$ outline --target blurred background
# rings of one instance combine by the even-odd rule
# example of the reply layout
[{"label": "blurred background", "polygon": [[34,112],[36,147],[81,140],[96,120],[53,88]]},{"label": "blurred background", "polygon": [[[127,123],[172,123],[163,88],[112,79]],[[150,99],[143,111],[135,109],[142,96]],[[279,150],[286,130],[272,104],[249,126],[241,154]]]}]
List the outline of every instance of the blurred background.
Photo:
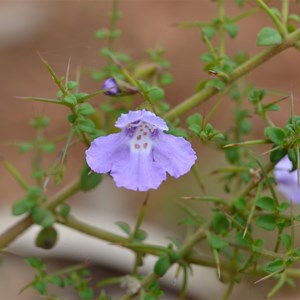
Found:
[{"label": "blurred background", "polygon": [[[92,70],[98,69],[106,63],[99,55],[99,49],[105,45],[92,37],[97,29],[108,26],[108,16],[111,6],[111,1],[100,0],[96,1],[0,1],[0,153],[16,167],[30,183],[30,154],[20,155],[16,142],[30,140],[35,132],[28,124],[30,118],[42,114],[47,115],[52,121],[46,132],[50,139],[68,132],[69,126],[66,120],[67,110],[51,105],[29,102],[15,97],[32,96],[50,98],[56,97],[57,89],[40,59],[39,54],[47,60],[59,76],[63,76],[71,59],[70,79],[75,80],[77,67],[81,67],[80,91],[91,92],[101,89],[101,83],[92,81],[90,74]],[[140,60],[146,58],[145,49],[152,48],[159,43],[166,48],[166,58],[170,61],[175,83],[166,88],[166,97],[169,103],[176,105],[194,93],[196,84],[209,75],[203,72],[199,55],[207,50],[201,41],[199,29],[181,29],[174,25],[183,21],[208,21],[217,14],[217,4],[208,0],[121,0],[120,8],[124,15],[118,24],[123,33],[116,43],[116,48],[131,55],[133,59]],[[7,255],[0,270],[0,294],[3,299],[34,299],[34,293],[29,291],[17,297],[17,291],[33,277],[31,270],[24,264],[22,256],[37,254],[45,256],[55,267],[66,263],[66,257],[74,261],[91,260],[95,265],[95,272],[115,272],[128,270],[132,258],[129,254],[116,263],[115,257],[111,252],[111,246],[95,243],[88,249],[83,246],[95,242],[89,239],[83,244],[84,237],[62,228],[63,232],[56,250],[38,252],[32,245],[35,232],[34,228],[10,247],[11,255]],[[133,225],[145,193],[136,193],[116,188],[108,175],[99,188],[92,192],[78,195],[71,200],[75,216],[94,224],[111,230],[115,221],[127,221]],[[149,202],[145,228],[151,232],[154,240],[164,243],[164,236],[174,235],[182,230],[174,226],[174,215],[180,210],[173,204],[180,196],[196,194],[198,189],[190,174],[175,181],[169,178],[159,190],[152,193]],[[300,54],[294,49],[288,49],[260,67],[246,77],[258,87],[294,93],[296,114],[300,112],[299,102],[300,88]],[[228,55],[242,49],[252,55],[262,50],[255,45],[256,35],[262,26],[273,25],[263,13],[258,13],[238,23],[240,30],[236,39],[228,41]],[[10,205],[24,195],[22,190],[0,164],[1,179],[0,184],[0,232],[17,218],[10,217]],[[222,157],[209,147],[196,145],[198,155],[197,163],[208,195],[221,193],[217,178],[208,176],[212,170],[225,163]],[[195,273],[191,294],[194,299],[217,299],[225,287],[216,281],[214,272],[199,268]],[[194,110],[206,114],[219,99],[224,99],[222,104],[211,120],[213,126],[222,131],[232,126],[231,100],[219,95]],[[74,144],[68,157],[67,170],[63,183],[68,183],[82,166],[85,149],[78,144]],[[251,289],[248,295],[243,294],[243,287],[237,288],[232,299],[262,299],[270,287],[269,282],[253,287],[250,282],[245,282]],[[272,120],[280,126],[286,122],[290,114],[290,103],[288,99],[281,104],[282,111],[272,114]],[[228,16],[234,16],[243,11],[230,0],[225,3]],[[285,290],[273,299],[296,299],[298,290]],[[251,138],[262,138],[262,122],[257,118]],[[57,188],[50,181],[47,193],[51,196]],[[165,284],[172,288],[172,277],[171,273]],[[291,9],[299,13],[299,7],[292,1]],[[105,101],[101,95],[92,101]],[[273,1],[274,5],[280,7],[282,1]],[[255,6],[255,1],[248,1],[248,6]],[[56,157],[49,157],[49,163]]]}]

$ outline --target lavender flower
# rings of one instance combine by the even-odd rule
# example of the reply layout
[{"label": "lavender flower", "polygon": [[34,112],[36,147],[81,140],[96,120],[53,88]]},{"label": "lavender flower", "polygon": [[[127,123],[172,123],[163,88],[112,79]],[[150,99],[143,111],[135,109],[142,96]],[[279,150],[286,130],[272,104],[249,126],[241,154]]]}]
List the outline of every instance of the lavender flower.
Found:
[{"label": "lavender flower", "polygon": [[274,174],[277,185],[277,187],[278,191],[282,193],[285,197],[291,201],[300,203],[300,188],[298,185],[298,177],[297,170],[291,171],[292,169],[292,163],[288,157],[287,155],[281,159],[276,165],[274,169]]},{"label": "lavender flower", "polygon": [[162,182],[166,179],[166,172],[176,178],[188,172],[196,159],[196,155],[189,142],[182,138],[162,132],[169,129],[164,120],[157,116],[153,113],[145,110],[140,110],[136,111],[130,111],[126,114],[122,114],[117,121],[115,126],[122,129],[119,133],[97,138],[93,141],[90,147],[86,152],[86,159],[88,164],[93,171],[99,173],[110,173],[118,187],[123,187],[132,190],[146,191],[150,189],[157,189]]},{"label": "lavender flower", "polygon": [[109,78],[105,80],[102,86],[103,91],[105,89],[110,89],[106,91],[105,90],[104,94],[110,96],[115,96],[119,94],[120,92],[120,90],[115,79],[113,78]]}]

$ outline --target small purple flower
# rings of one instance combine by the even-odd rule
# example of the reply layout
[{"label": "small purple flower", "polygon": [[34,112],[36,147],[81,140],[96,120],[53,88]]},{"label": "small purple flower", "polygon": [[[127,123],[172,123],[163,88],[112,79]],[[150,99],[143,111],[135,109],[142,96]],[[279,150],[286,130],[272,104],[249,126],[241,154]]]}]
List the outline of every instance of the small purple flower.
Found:
[{"label": "small purple flower", "polygon": [[292,163],[288,157],[287,155],[281,159],[276,165],[274,169],[274,173],[276,184],[277,182],[277,187],[278,191],[282,193],[285,197],[291,201],[300,203],[300,188],[298,185],[298,177],[297,170],[291,171],[292,169]]},{"label": "small purple flower", "polygon": [[[120,90],[115,79],[113,78],[109,78],[105,80],[102,86],[102,89],[107,91],[104,92],[105,95],[111,96],[115,96],[119,94],[120,92]],[[109,90],[107,90],[108,88]]]},{"label": "small purple flower", "polygon": [[145,110],[140,110],[136,111],[130,111],[126,114],[122,114],[116,122],[115,126],[121,129],[121,132],[97,138],[92,143],[90,147],[86,152],[86,159],[88,164],[93,171],[99,173],[110,173],[118,187],[123,187],[132,190],[146,191],[150,189],[157,189],[162,182],[166,179],[166,172],[176,178],[188,172],[197,158],[191,144],[183,138],[164,133],[164,131],[169,129],[164,120],[157,116],[153,113]]}]

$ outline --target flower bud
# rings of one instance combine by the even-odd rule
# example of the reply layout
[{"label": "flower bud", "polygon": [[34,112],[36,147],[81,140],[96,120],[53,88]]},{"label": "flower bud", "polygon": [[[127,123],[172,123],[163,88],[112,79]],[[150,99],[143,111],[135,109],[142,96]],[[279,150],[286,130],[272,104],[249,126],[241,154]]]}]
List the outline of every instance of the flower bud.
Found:
[{"label": "flower bud", "polygon": [[108,90],[104,92],[105,95],[112,96],[117,96],[120,92],[120,90],[115,79],[113,78],[109,78],[105,80],[102,86],[102,90]]},{"label": "flower bud", "polygon": [[108,90],[103,93],[106,95],[115,97],[119,96],[123,96],[130,95],[138,93],[138,89],[134,87],[121,79],[109,78],[105,80],[102,86],[102,89]]}]

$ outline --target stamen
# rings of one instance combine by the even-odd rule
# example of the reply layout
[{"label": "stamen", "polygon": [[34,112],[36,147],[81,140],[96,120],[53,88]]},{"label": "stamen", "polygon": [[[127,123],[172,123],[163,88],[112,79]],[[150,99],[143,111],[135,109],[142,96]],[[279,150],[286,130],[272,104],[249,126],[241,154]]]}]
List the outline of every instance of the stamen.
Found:
[{"label": "stamen", "polygon": [[140,149],[140,145],[138,144],[136,144],[134,145],[135,149]]},{"label": "stamen", "polygon": [[146,149],[148,145],[148,143],[144,143],[143,146],[144,149]]}]

